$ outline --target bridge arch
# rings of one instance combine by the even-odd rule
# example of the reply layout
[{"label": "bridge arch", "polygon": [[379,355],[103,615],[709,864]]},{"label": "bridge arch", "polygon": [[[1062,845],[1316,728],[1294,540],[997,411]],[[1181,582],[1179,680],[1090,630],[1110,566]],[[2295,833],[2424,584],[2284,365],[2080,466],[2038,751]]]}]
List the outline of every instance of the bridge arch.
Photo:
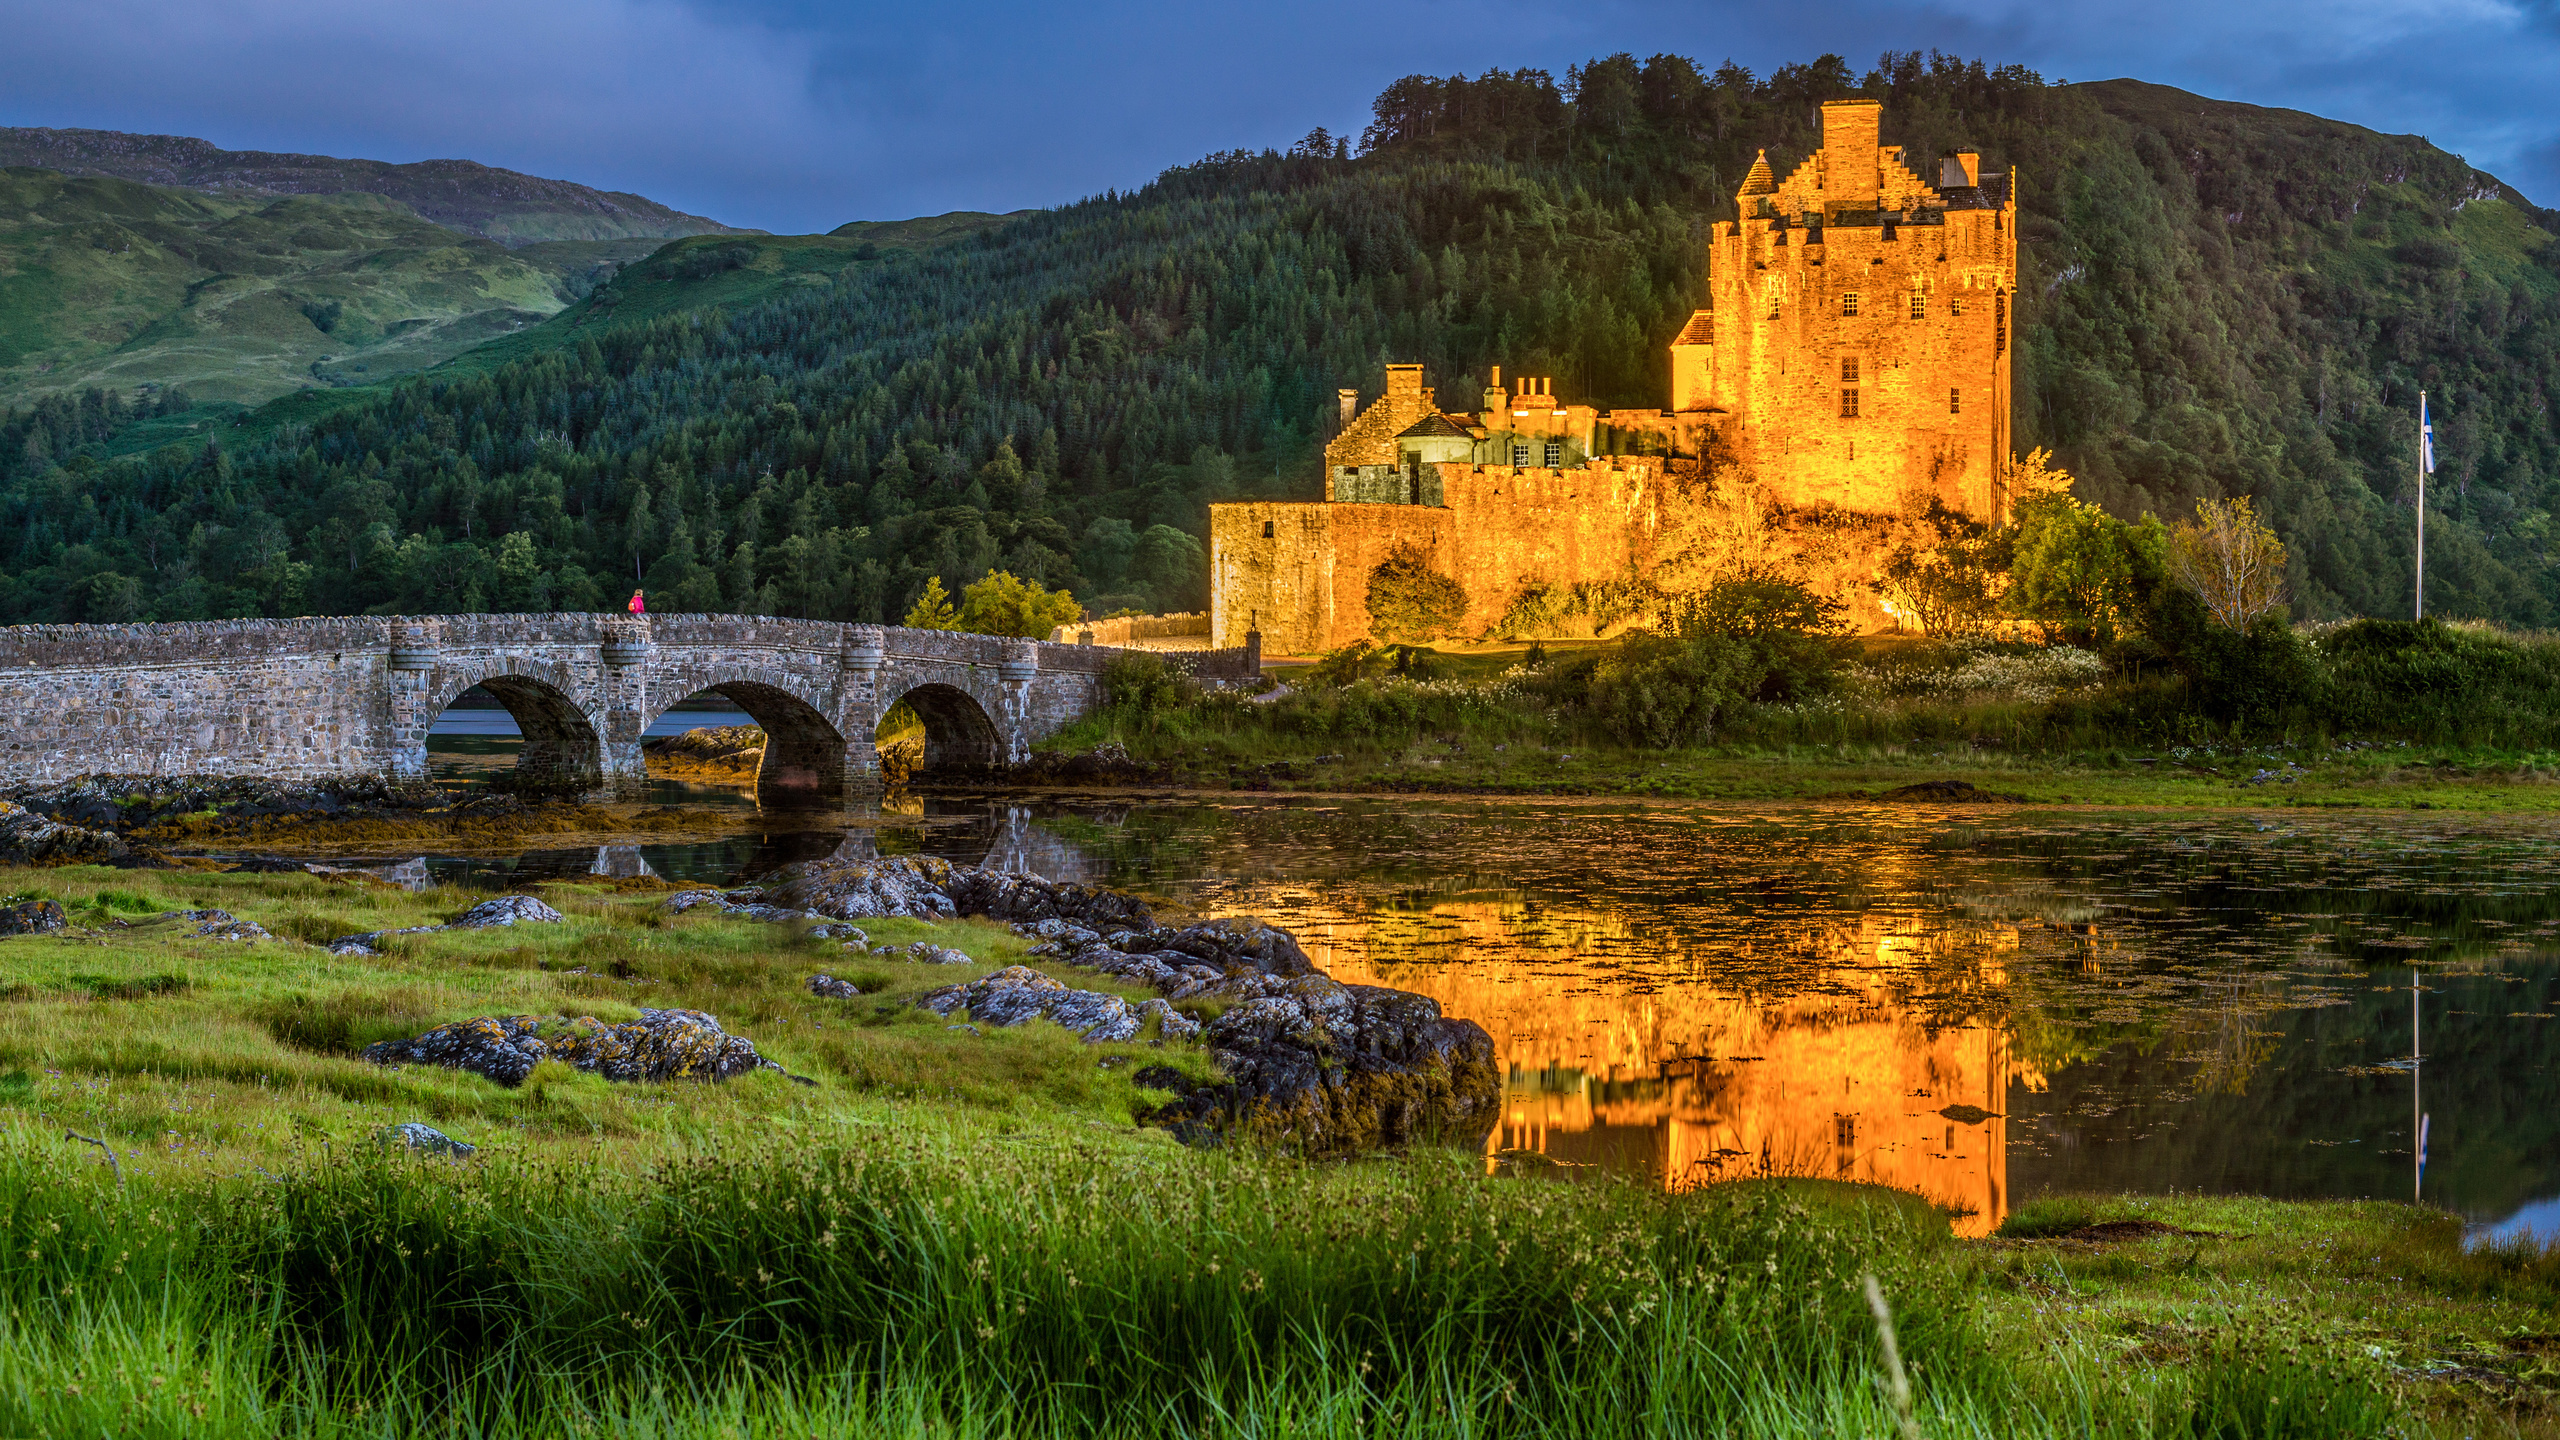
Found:
[{"label": "bridge arch", "polygon": [[848,743],[826,697],[809,694],[781,677],[712,679],[679,675],[656,687],[653,706],[642,718],[643,733],[678,702],[694,694],[713,693],[729,700],[756,722],[767,738],[755,781],[758,804],[768,808],[797,808],[841,804],[848,792]]},{"label": "bridge arch", "polygon": [[1002,732],[986,701],[948,680],[921,680],[881,696],[879,710],[882,715],[902,701],[918,716],[925,728],[925,751],[919,775],[989,767],[1003,758]]},{"label": "bridge arch", "polygon": [[476,687],[496,698],[514,721],[522,737],[513,776],[516,785],[547,790],[590,792],[603,784],[604,760],[601,723],[573,694],[574,681],[562,667],[509,662],[485,667],[485,674],[469,670],[439,676],[435,693],[441,697],[427,716],[429,727],[461,696]]}]

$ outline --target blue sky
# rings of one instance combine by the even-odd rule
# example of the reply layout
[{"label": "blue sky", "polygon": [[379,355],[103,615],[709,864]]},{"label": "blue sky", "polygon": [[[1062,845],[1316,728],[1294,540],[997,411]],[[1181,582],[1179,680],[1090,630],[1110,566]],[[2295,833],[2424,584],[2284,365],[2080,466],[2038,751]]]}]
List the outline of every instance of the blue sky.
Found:
[{"label": "blue sky", "polygon": [[2560,195],[2560,0],[2264,0],[2071,7],[2048,0],[1951,0],[1919,5],[1827,0],[1748,5],[1652,0],[1304,0],[1284,6],[1097,0],[1074,6],[959,0],[892,6],[785,0],[436,0],[397,6],[333,0],[0,0],[0,124],[74,126],[198,135],[225,146],[411,160],[453,156],[628,191],[733,223],[789,232],[959,209],[1014,210],[1131,185],[1215,149],[1285,145],[1317,124],[1357,134],[1375,92],[1398,75],[1567,64],[1620,50],[1735,61],[1758,71],[1836,51],[1863,71],[1883,49],[1941,49],[2080,81],[2130,75],[2228,99],[2292,107],[2434,140],[2551,205]]}]

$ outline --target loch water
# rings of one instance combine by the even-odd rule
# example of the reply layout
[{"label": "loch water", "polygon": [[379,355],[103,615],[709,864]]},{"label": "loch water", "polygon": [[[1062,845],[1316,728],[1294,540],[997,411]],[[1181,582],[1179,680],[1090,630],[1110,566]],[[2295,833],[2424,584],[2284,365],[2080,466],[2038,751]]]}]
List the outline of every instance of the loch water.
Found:
[{"label": "loch water", "polygon": [[[1492,1034],[1507,1082],[1501,1119],[1483,1143],[1489,1173],[1638,1174],[1670,1188],[1765,1172],[1870,1179],[1929,1195],[1968,1233],[1986,1233],[2021,1201],[2056,1192],[2237,1193],[2292,1198],[2417,1198],[2459,1213],[2482,1232],[2560,1233],[2560,838],[2551,822],[2422,812],[2143,813],[1817,804],[1657,804],[1445,797],[1160,797],[1123,800],[944,794],[852,827],[833,817],[746,816],[737,832],[651,845],[424,859],[424,874],[482,882],[612,870],[725,883],[819,854],[922,853],[1131,889],[1204,915],[1252,914],[1286,927],[1335,978],[1423,992]],[[675,786],[666,798],[747,806],[736,794]]]}]

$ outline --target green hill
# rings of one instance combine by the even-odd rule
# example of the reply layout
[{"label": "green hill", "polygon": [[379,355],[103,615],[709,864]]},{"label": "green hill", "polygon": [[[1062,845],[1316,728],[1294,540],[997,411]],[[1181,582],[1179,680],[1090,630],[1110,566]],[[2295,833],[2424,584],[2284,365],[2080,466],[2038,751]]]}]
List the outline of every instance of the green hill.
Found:
[{"label": "green hill", "polygon": [[2129,82],[2052,87],[2024,69],[1895,54],[1861,77],[1833,56],[1761,77],[1664,56],[1469,77],[1408,77],[1381,94],[1357,159],[1320,133],[1287,154],[1216,154],[1140,188],[861,258],[870,230],[825,237],[687,240],[632,268],[564,315],[393,386],[277,400],[228,438],[117,455],[201,418],[134,419],[123,397],[63,398],[0,425],[0,619],[587,605],[636,568],[668,606],[890,619],[934,576],[953,588],[998,565],[1106,603],[1196,607],[1205,502],[1227,495],[1316,495],[1316,452],[1338,385],[1376,386],[1382,361],[1420,360],[1444,393],[1467,393],[1496,362],[1607,406],[1663,403],[1663,347],[1703,297],[1702,238],[1761,147],[1783,169],[1812,144],[1816,101],[1857,92],[1886,101],[1887,140],[1920,157],[1967,147],[2024,177],[2018,442],[2054,447],[2090,496],[2124,513],[2184,514],[2198,496],[2254,494],[2292,544],[2299,614],[2406,614],[2412,415],[2422,385],[2438,405],[2443,466],[2430,493],[2430,612],[2543,624],[2560,615],[2560,572],[2546,551],[2560,497],[2560,219],[2426,141]]},{"label": "green hill", "polygon": [[99,386],[125,392],[174,386],[207,400],[259,401],[292,390],[424,368],[553,315],[626,263],[665,243],[654,239],[551,242],[512,249],[420,219],[397,204],[367,194],[267,199],[210,195],[119,180],[15,167],[0,171],[0,405],[42,393]]},{"label": "green hill", "polygon": [[639,196],[522,174],[458,159],[401,164],[310,155],[223,150],[199,138],[93,130],[0,127],[0,167],[35,167],[75,176],[118,179],[239,199],[356,194],[380,196],[435,224],[516,247],[548,241],[617,241],[742,232]]}]

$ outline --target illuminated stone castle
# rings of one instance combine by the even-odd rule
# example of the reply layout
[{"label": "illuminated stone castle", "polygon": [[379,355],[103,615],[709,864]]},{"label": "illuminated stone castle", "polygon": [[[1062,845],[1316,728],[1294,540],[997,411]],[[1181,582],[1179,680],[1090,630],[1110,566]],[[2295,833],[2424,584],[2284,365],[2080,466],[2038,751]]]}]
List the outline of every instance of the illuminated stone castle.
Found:
[{"label": "illuminated stone castle", "polygon": [[1861,535],[1807,570],[1871,629],[1891,623],[1869,584],[1895,521],[1922,513],[1932,499],[1982,520],[2001,517],[2010,441],[2013,304],[2018,258],[2014,175],[1986,174],[1972,152],[1939,160],[1935,185],[1911,171],[1899,147],[1879,145],[1880,104],[1861,100],[1824,104],[1821,148],[1780,181],[1761,155],[1736,195],[1739,219],[1711,226],[1709,299],[1670,345],[1671,409],[1606,412],[1557,398],[1546,380],[1492,378],[1476,411],[1443,411],[1419,366],[1388,366],[1385,393],[1363,407],[1357,391],[1341,391],[1342,428],[1326,449],[1324,501],[1211,506],[1212,644],[1233,646],[1258,627],[1266,654],[1313,654],[1370,636],[1368,578],[1389,555],[1408,550],[1462,586],[1468,606],[1450,634],[1472,637],[1500,626],[1524,593],[1651,575],[1701,496],[1753,494],[1776,515],[1828,515],[1827,533]]}]

